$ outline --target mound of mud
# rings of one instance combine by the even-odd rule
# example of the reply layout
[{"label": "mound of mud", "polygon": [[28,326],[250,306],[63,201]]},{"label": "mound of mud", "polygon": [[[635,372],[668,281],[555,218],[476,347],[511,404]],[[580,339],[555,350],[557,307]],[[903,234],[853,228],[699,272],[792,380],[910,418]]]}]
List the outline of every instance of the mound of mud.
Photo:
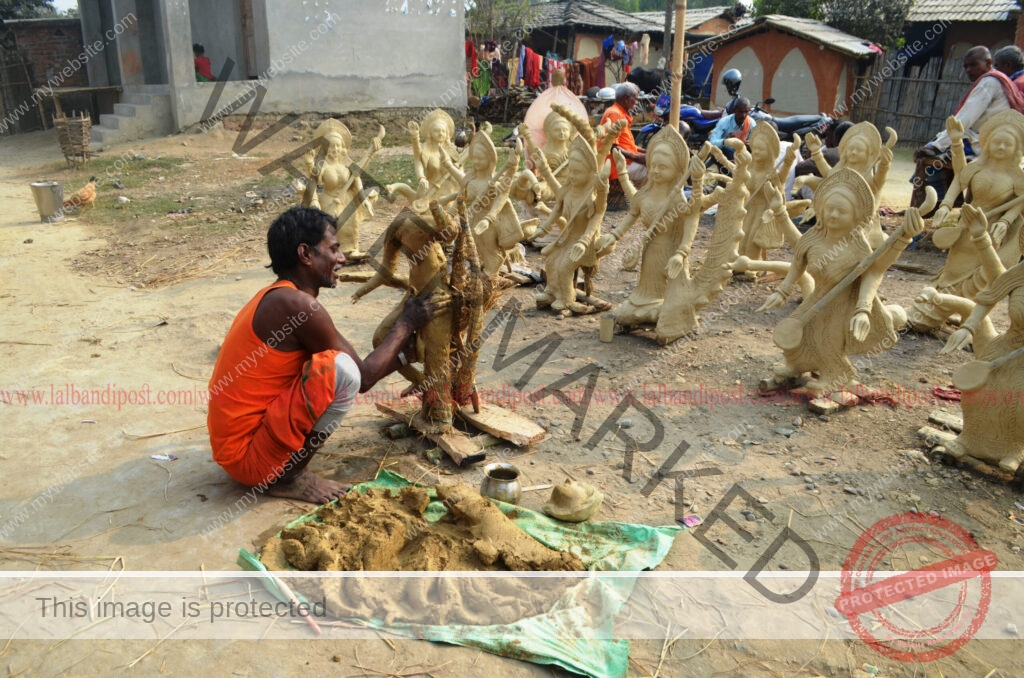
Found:
[{"label": "mound of mud", "polygon": [[[422,515],[430,500],[424,488],[406,487],[395,497],[387,489],[347,494],[336,505],[321,507],[316,513],[318,521],[283,530],[280,536],[269,539],[260,558],[270,570],[355,571],[584,571],[579,556],[550,549],[527,534],[486,499],[465,485],[437,486],[438,497],[450,511],[435,524],[427,524]],[[336,617],[366,617],[423,624],[504,624],[544,612],[575,583],[575,579],[445,578],[407,577],[297,580],[294,585],[309,597],[326,599],[328,611]]]}]

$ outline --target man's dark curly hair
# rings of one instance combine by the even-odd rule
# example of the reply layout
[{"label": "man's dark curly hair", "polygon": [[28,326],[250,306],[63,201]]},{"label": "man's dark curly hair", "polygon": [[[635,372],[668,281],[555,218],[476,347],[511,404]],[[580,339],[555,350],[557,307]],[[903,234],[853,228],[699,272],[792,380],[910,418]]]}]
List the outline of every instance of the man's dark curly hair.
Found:
[{"label": "man's dark curly hair", "polygon": [[315,250],[326,234],[328,228],[337,228],[336,218],[327,213],[314,208],[296,206],[289,209],[276,218],[269,228],[267,236],[267,244],[273,272],[279,276],[291,271],[298,265],[297,248],[299,244],[305,243]]}]

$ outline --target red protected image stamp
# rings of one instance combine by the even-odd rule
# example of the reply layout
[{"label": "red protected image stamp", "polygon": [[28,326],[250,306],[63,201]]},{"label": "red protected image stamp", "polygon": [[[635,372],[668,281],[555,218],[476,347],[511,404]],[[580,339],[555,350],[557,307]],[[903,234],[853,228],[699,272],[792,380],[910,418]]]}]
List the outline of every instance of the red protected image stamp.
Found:
[{"label": "red protected image stamp", "polygon": [[[969,641],[981,626],[988,611],[992,590],[990,573],[999,563],[992,551],[980,549],[976,541],[964,528],[941,516],[918,513],[904,513],[880,520],[865,531],[856,542],[843,565],[840,595],[834,605],[861,639],[882,655],[904,662],[931,662],[952,654]],[[910,562],[905,572],[896,575],[878,571],[884,560],[886,570],[898,569],[889,563]]]}]

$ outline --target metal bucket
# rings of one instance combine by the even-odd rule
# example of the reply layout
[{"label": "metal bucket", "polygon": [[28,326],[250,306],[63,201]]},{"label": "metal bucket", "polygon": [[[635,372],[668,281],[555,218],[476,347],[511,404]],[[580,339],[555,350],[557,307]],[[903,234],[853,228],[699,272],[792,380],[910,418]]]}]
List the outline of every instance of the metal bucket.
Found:
[{"label": "metal bucket", "polygon": [[62,221],[64,217],[62,206],[63,200],[63,186],[60,182],[50,181],[42,181],[30,183],[34,198],[42,223],[50,223]]}]

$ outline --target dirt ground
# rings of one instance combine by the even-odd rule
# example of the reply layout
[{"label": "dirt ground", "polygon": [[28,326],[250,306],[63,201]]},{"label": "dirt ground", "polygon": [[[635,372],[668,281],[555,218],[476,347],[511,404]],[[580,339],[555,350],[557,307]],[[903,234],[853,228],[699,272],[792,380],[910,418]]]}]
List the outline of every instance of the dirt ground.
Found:
[{"label": "dirt ground", "polygon": [[[283,170],[264,177],[257,168],[311,137],[308,123],[283,131],[243,159],[232,153],[233,130],[180,135],[108,149],[86,168],[66,170],[51,132],[0,139],[0,312],[3,318],[2,389],[40,392],[39,403],[8,396],[0,407],[5,443],[0,451],[0,525],[12,520],[84,458],[91,459],[80,476],[0,538],[0,567],[8,570],[108,568],[120,562],[129,570],[235,571],[238,547],[253,549],[309,506],[268,497],[235,511],[244,491],[211,460],[201,397],[222,339],[236,311],[273,277],[266,268],[265,230],[272,216],[290,204]],[[598,341],[598,317],[561,319],[533,308],[529,288],[507,292],[528,302],[508,351],[555,331],[565,338],[524,390],[532,391],[592,362],[604,367],[578,440],[571,432],[574,414],[557,402],[518,405],[518,411],[546,426],[550,438],[506,457],[522,469],[525,486],[562,482],[567,475],[594,484],[607,497],[594,519],[670,526],[679,507],[667,481],[646,497],[639,491],[683,439],[691,448],[676,468],[716,465],[725,473],[687,481],[685,512],[706,516],[733,484],[739,484],[811,543],[823,570],[838,570],[861,532],[883,517],[912,510],[938,513],[962,526],[999,557],[999,570],[1022,570],[1023,526],[1007,518],[1024,498],[1004,477],[930,462],[915,433],[935,408],[960,413],[955,402],[860,406],[822,419],[801,404],[756,401],[757,384],[782,357],[770,336],[783,311],[756,314],[774,283],[732,284],[699,338],[664,349],[642,333],[616,336],[610,345]],[[111,675],[143,656],[133,670],[140,675],[183,675],[202,661],[211,675],[437,675],[535,676],[567,673],[470,649],[411,640],[213,641],[171,639],[164,643],[148,641],[14,641],[0,648],[0,665],[10,676]],[[862,642],[733,640],[683,637],[632,642],[630,676],[869,676],[871,666],[884,676],[1024,676],[1024,655],[1017,639],[972,641],[952,656],[931,664],[909,665],[883,658]],[[471,472],[423,457],[430,445],[413,437],[389,442],[379,432],[388,420],[365,402],[357,406],[311,465],[315,472],[344,481],[368,481],[382,467],[428,483],[452,481]],[[666,432],[658,449],[636,454],[632,479],[623,479],[624,444],[609,434],[590,450],[585,444],[614,408],[607,394],[628,384],[641,393],[706,390],[741,395],[743,402],[693,404],[649,401]],[[870,386],[922,394],[950,384],[950,374],[971,355],[938,356],[944,338],[907,333],[893,350],[872,358],[861,379]],[[68,194],[92,174],[100,176],[98,208],[56,226],[40,225],[27,184],[42,179],[64,180]],[[356,285],[343,283],[325,302],[342,333],[365,353],[377,321],[397,303],[398,292],[380,289],[354,306],[347,300]],[[720,524],[708,533],[746,572],[779,531],[762,519],[744,523],[755,537],[749,544]],[[108,387],[137,391],[174,392],[175,404],[58,404],[60,392]],[[711,552],[684,530],[658,571],[727,569]],[[500,335],[484,345],[478,382],[483,393],[510,393],[526,363],[496,372],[492,366]],[[880,291],[892,303],[909,304],[931,275],[891,269]],[[909,152],[899,152],[883,202],[898,211],[909,198]],[[616,303],[627,295],[638,275],[605,267],[597,279],[597,294]],[[408,171],[406,146],[383,149],[369,173],[388,182]],[[941,265],[942,255],[927,241],[899,261],[934,273]],[[379,202],[376,218],[361,234],[364,247],[372,243],[401,206]],[[790,543],[767,565],[767,570],[806,569],[806,557]],[[634,410],[629,435],[647,441],[654,428]],[[525,492],[521,504],[539,510],[549,492]],[[385,396],[405,387],[397,374],[376,387]],[[902,473],[880,485],[885,468],[912,458]],[[693,255],[699,262],[711,220],[705,217]],[[203,531],[224,514],[230,517],[210,536]],[[828,521],[845,510],[850,518],[835,526]],[[609,212],[606,229],[626,213]],[[997,326],[1006,327],[1005,310],[997,310]],[[893,569],[918,567],[894,558]],[[119,209],[118,194],[132,201]]]}]

